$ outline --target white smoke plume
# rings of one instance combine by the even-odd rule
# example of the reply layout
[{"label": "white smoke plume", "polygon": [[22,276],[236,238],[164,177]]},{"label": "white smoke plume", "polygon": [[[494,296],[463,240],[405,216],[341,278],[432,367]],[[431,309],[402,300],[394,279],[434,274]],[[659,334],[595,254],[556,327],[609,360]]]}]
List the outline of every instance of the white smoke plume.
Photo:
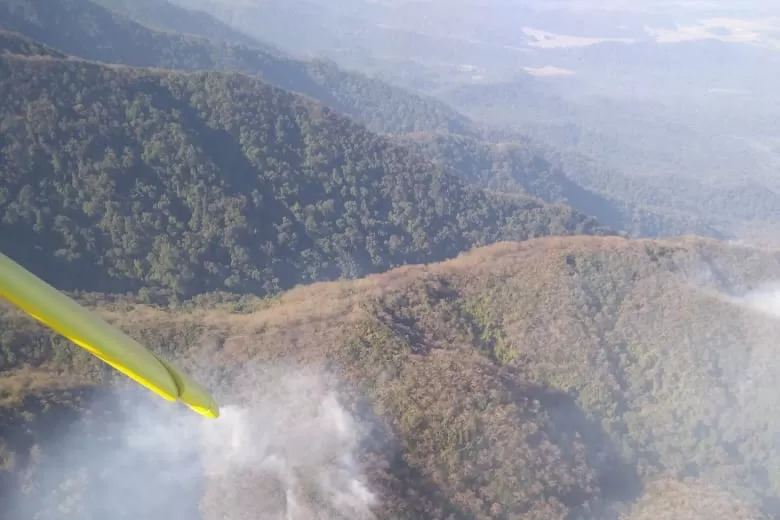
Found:
[{"label": "white smoke plume", "polygon": [[242,492],[254,492],[254,499],[246,497],[213,505],[218,518],[231,519],[231,510],[252,510],[261,518],[284,518],[290,520],[325,518],[371,519],[375,498],[363,478],[355,456],[362,437],[362,428],[340,404],[335,393],[328,391],[317,377],[300,372],[293,375],[271,377],[270,393],[258,392],[248,407],[224,406],[221,419],[204,423],[202,441],[206,476],[223,484],[221,494],[229,495],[236,490],[235,476],[240,475],[252,482],[261,483],[254,491],[251,486],[241,485]]},{"label": "white smoke plume", "polygon": [[755,310],[780,319],[780,283],[773,283],[765,285],[758,289],[747,294],[737,301]]},{"label": "white smoke plume", "polygon": [[36,499],[15,498],[3,513],[19,519],[164,518],[168,520],[282,520],[335,519],[373,520],[374,497],[355,459],[364,430],[314,372],[280,371],[273,375],[264,375],[264,385],[251,398],[243,397],[240,405],[222,403],[221,416],[215,420],[205,419],[179,405],[163,402],[141,390],[120,391],[120,405],[115,396],[103,397],[93,404],[90,413],[69,428],[49,432],[52,440],[42,444],[42,461],[37,470],[37,495],[45,499],[45,504]]}]

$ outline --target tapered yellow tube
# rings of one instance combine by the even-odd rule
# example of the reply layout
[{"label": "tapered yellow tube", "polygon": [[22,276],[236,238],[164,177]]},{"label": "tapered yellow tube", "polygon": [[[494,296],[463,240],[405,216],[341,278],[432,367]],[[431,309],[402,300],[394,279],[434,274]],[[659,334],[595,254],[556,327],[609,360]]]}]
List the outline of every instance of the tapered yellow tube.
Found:
[{"label": "tapered yellow tube", "polygon": [[207,417],[214,418],[219,416],[218,405],[206,389],[118,329],[112,326],[39,278],[0,252],[0,296],[18,307],[42,323],[59,333],[127,376],[169,401],[180,400],[195,411]]}]

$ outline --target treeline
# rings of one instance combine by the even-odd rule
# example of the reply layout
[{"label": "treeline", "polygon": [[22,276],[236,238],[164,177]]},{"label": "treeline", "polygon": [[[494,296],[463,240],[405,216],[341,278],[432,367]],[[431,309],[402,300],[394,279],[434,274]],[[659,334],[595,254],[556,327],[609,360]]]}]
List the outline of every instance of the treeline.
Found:
[{"label": "treeline", "polygon": [[403,136],[404,145],[421,147],[427,158],[455,167],[452,172],[472,184],[507,193],[530,193],[548,202],[568,204],[612,227],[636,235],[719,234],[694,214],[686,211],[672,211],[663,206],[664,197],[638,198],[621,188],[628,178],[621,176],[613,183],[605,173],[528,140],[515,130],[503,131],[477,124],[433,98],[421,96],[358,73],[344,70],[327,60],[301,61],[287,56],[281,51],[238,32],[205,14],[187,10],[163,0],[128,2],[124,0],[63,0],[50,5],[42,0],[0,1],[0,25],[39,40],[69,54],[108,63],[182,70],[210,70],[235,71],[259,77],[283,89],[304,94],[365,125],[372,131]]},{"label": "treeline", "polygon": [[0,62],[1,129],[0,208],[3,249],[64,288],[117,291],[158,288],[184,295],[216,290],[267,294],[309,281],[356,276],[411,262],[428,262],[450,257],[470,248],[500,240],[555,234],[604,233],[594,220],[564,206],[549,206],[534,199],[495,195],[471,187],[408,151],[317,104],[241,74],[161,72],[101,65],[75,60],[32,59],[6,56]]},{"label": "treeline", "polygon": [[[133,306],[129,299],[112,298],[101,308],[121,327],[148,346],[187,367],[199,367],[199,377],[223,403],[243,403],[257,411],[264,432],[298,433],[329,390],[338,390],[341,406],[359,420],[366,437],[354,454],[378,499],[373,510],[379,520],[403,518],[503,520],[704,518],[722,520],[777,517],[780,467],[776,456],[777,400],[771,383],[780,375],[780,365],[772,362],[780,329],[776,319],[726,295],[743,294],[780,275],[780,264],[774,251],[734,247],[707,240],[631,241],[617,238],[567,237],[497,245],[473,251],[451,262],[397,270],[366,280],[304,286],[269,302],[245,297],[243,304],[254,307],[252,315],[229,314],[214,308],[219,296],[175,310]],[[93,464],[100,450],[123,426],[122,415],[102,415],[118,408],[107,394],[86,405],[93,411],[78,422],[70,410],[83,385],[100,379],[94,358],[57,360],[69,369],[53,378],[42,364],[47,347],[53,355],[70,351],[28,320],[0,314],[0,351],[12,343],[32,345],[4,374],[0,390],[14,389],[15,405],[0,409],[0,429],[10,441],[0,451],[0,502],[13,495],[32,512],[18,517],[65,518],[105,517],[105,495],[125,488],[129,469],[144,478],[144,489],[153,489],[159,475],[157,457],[136,456],[138,447],[123,446],[134,465]],[[216,479],[192,470],[189,492],[177,495],[179,507],[195,509],[188,516],[207,520],[284,508],[284,486],[260,463]],[[114,501],[111,514],[148,517],[169,512],[170,501]],[[69,424],[80,440],[62,450],[60,430],[50,423]],[[323,510],[329,504],[316,493],[302,495],[301,508]],[[284,403],[274,427],[268,430],[267,403]],[[141,399],[158,404],[157,398],[127,381]],[[191,466],[191,461],[170,459],[168,472]],[[290,366],[315,367],[301,382]],[[304,477],[329,469],[333,460],[316,459],[322,464]],[[124,419],[124,427],[137,428],[137,419]],[[177,409],[159,401],[161,414]],[[107,375],[104,382],[127,380]]]},{"label": "treeline", "polygon": [[153,19],[167,31],[151,29],[118,12],[88,0],[59,0],[52,2],[45,0],[0,0],[0,28],[21,33],[67,54],[101,62],[168,69],[237,71],[258,77],[283,89],[307,95],[340,112],[350,115],[373,131],[392,133],[430,131],[470,132],[470,121],[439,101],[415,94],[354,72],[342,70],[331,61],[319,60],[308,62],[294,59],[277,50],[258,42],[251,46],[252,40],[223,28],[215,27],[216,20],[177,7],[164,1],[149,0],[136,4],[112,0],[101,0],[124,13],[149,22]]}]

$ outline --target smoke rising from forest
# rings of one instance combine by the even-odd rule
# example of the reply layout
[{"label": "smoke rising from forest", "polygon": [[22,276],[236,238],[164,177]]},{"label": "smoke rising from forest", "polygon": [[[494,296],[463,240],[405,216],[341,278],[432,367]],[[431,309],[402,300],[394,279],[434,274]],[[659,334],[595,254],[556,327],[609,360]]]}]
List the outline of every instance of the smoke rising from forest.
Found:
[{"label": "smoke rising from forest", "polygon": [[[327,390],[316,374],[300,371],[287,371],[263,377],[274,390],[240,405],[222,403],[221,418],[208,420],[178,405],[161,402],[144,391],[122,390],[97,399],[90,406],[90,412],[66,429],[52,430],[49,438],[31,451],[41,458],[36,469],[41,486],[31,491],[47,503],[44,509],[37,500],[14,500],[4,511],[15,512],[14,518],[31,518],[24,504],[36,502],[46,511],[35,519],[64,518],[145,518],[154,516],[171,520],[190,520],[194,518],[245,519],[372,519],[376,498],[366,483],[354,455],[363,436],[360,424],[342,407],[336,394]],[[70,511],[67,505],[86,493],[90,511]]]}]

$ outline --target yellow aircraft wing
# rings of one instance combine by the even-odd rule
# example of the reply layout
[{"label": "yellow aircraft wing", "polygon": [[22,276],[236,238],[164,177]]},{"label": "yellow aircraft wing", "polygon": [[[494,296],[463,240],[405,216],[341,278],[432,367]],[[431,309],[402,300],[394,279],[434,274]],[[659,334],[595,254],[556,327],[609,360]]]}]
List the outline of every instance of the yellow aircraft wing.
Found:
[{"label": "yellow aircraft wing", "polygon": [[0,296],[17,306],[34,318],[62,335],[137,382],[169,401],[180,400],[193,410],[209,418],[218,418],[219,407],[209,392],[196,382],[144,347],[132,338],[89,311],[0,252]]}]

